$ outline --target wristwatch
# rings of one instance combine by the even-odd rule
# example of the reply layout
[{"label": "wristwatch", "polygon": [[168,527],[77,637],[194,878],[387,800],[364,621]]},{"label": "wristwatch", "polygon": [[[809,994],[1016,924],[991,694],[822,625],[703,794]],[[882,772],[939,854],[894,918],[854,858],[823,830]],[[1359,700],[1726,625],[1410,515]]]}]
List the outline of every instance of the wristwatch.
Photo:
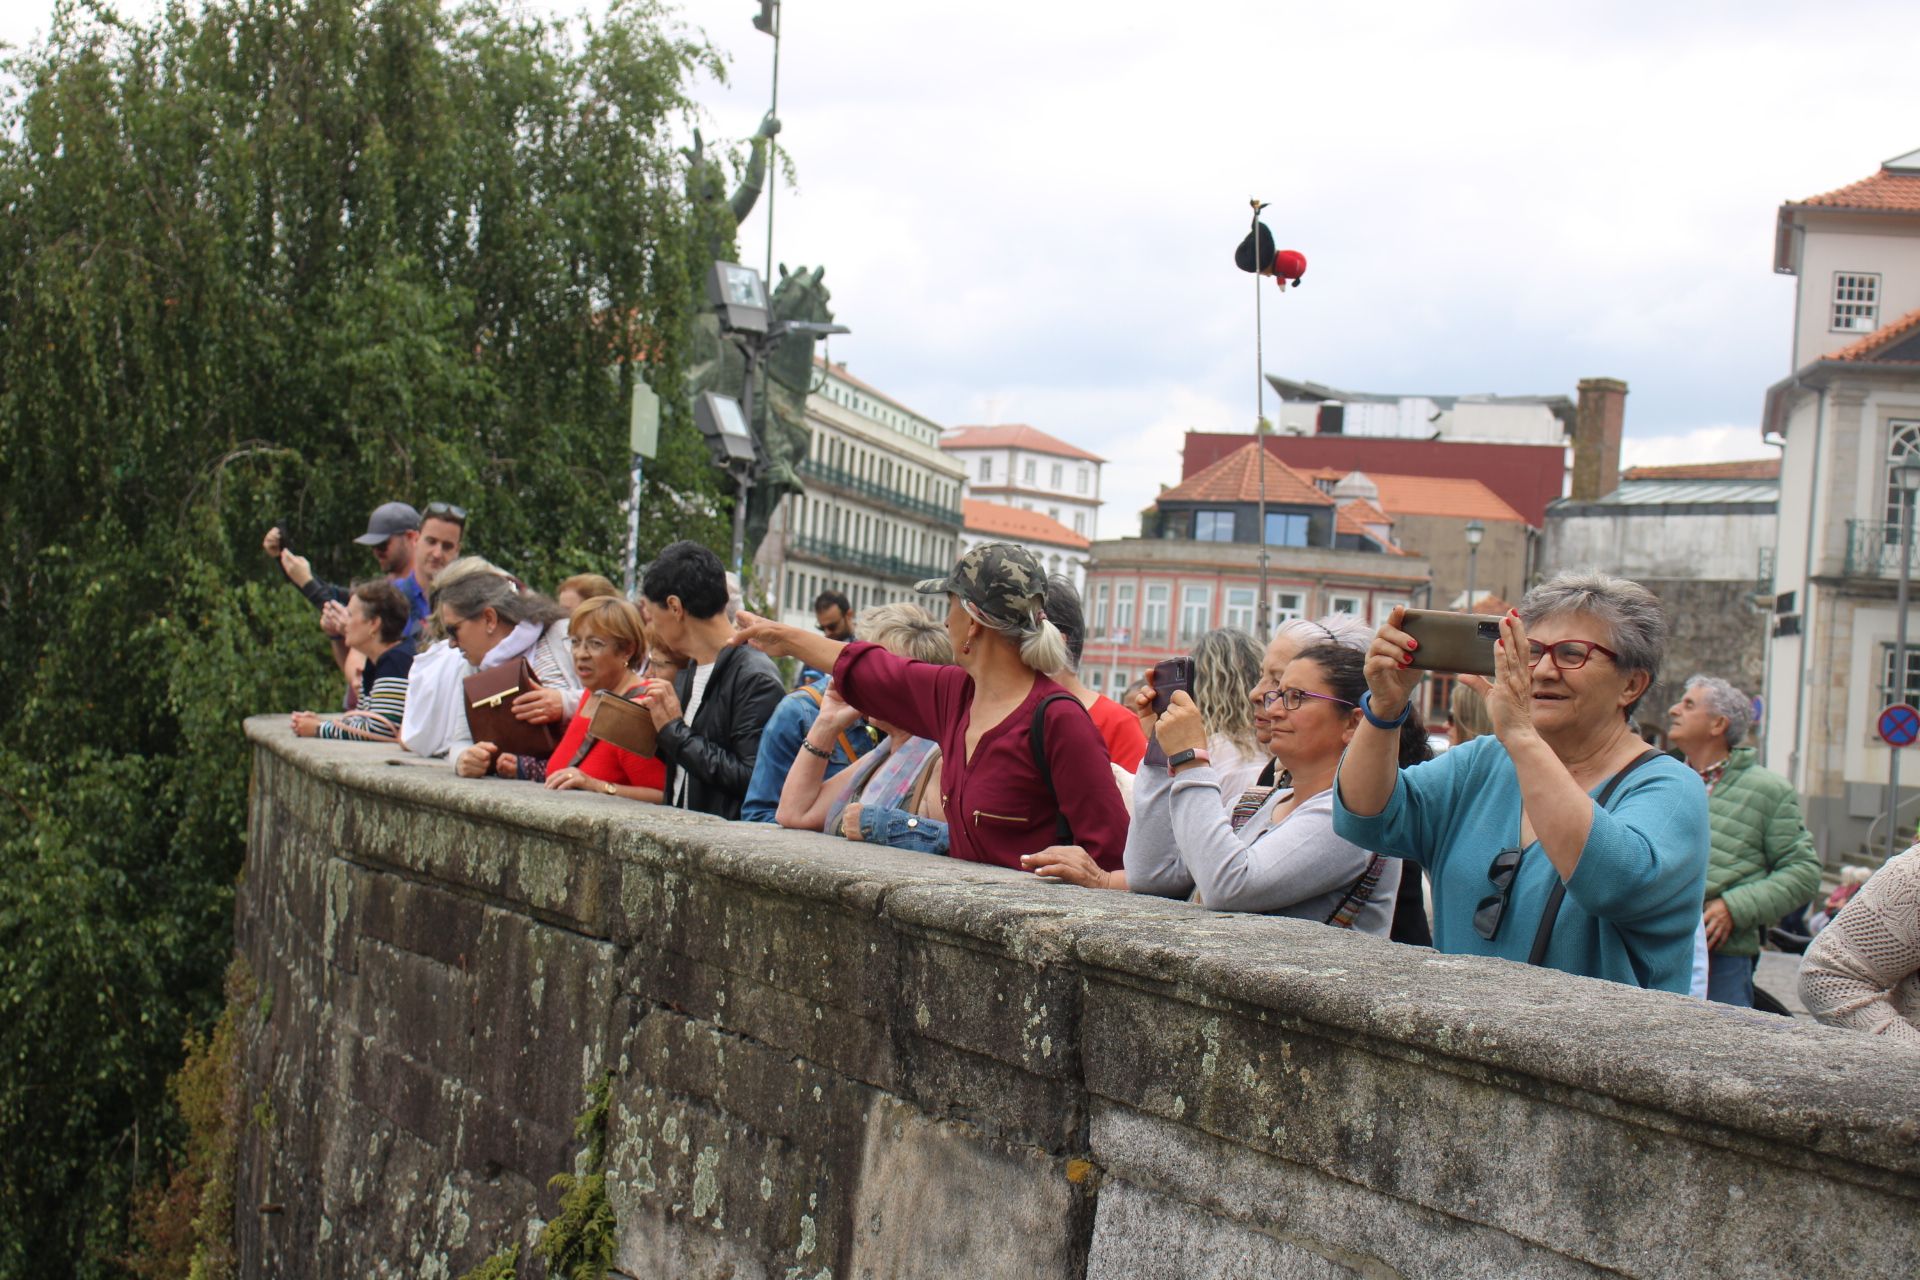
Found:
[{"label": "wristwatch", "polygon": [[616,790],[615,785],[610,782],[604,783],[605,790],[605,794],[612,795],[616,794]]},{"label": "wristwatch", "polygon": [[1190,748],[1176,753],[1168,757],[1167,763],[1170,774],[1181,766],[1190,762],[1210,763],[1210,754],[1205,748]]}]

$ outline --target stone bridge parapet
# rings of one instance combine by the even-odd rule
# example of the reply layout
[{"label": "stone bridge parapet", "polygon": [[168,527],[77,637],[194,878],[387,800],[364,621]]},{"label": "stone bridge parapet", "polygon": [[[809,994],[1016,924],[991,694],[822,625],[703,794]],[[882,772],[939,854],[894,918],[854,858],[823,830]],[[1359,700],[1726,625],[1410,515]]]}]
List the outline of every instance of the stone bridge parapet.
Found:
[{"label": "stone bridge parapet", "polygon": [[[1049,885],[1013,872],[497,780],[471,781],[381,748],[294,739],[279,716],[247,722],[255,757],[238,941],[262,994],[243,1052],[250,1120],[241,1143],[238,1237],[245,1276],[457,1277],[503,1246],[527,1242],[581,1149],[571,1130],[589,1083],[611,1071],[608,1184],[619,1237],[616,1276],[761,1278],[1022,1277],[1911,1276],[1920,1253],[1920,1055],[1835,1030],[1495,961],[1440,955],[1299,921],[1207,912],[1184,903]],[[520,1276],[543,1274],[523,1248]]]}]

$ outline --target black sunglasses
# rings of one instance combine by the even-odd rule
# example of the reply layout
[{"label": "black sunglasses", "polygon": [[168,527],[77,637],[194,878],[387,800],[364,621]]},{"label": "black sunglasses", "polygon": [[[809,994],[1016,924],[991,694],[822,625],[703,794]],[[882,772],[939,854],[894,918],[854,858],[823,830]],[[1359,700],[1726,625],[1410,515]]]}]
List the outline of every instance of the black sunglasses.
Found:
[{"label": "black sunglasses", "polygon": [[467,519],[466,509],[447,502],[435,501],[426,506],[423,513],[423,518],[434,518],[446,520],[459,524],[463,527]]},{"label": "black sunglasses", "polygon": [[1473,918],[1474,931],[1482,938],[1490,941],[1494,938],[1502,921],[1510,896],[1512,884],[1524,855],[1524,849],[1510,846],[1498,852],[1489,866],[1488,879],[1493,884],[1495,892],[1482,899],[1476,908]]}]

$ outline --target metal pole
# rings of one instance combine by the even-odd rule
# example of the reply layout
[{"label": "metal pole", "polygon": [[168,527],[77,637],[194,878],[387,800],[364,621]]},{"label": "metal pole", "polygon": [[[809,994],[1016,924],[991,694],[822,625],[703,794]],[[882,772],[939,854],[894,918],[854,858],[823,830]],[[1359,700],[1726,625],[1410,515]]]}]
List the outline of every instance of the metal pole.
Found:
[{"label": "metal pole", "polygon": [[[776,135],[767,140],[767,240],[763,280],[771,282],[773,269],[774,207],[778,181],[777,158],[778,144]],[[774,50],[770,114],[777,118],[780,45],[783,6],[776,2],[772,7]]]},{"label": "metal pole", "polygon": [[1251,221],[1255,261],[1253,276],[1256,307],[1256,405],[1255,442],[1259,451],[1257,462],[1258,488],[1258,510],[1256,536],[1259,546],[1259,592],[1258,613],[1262,642],[1271,639],[1271,608],[1269,584],[1270,556],[1266,534],[1265,443],[1261,428],[1264,418],[1264,382],[1263,331],[1260,263],[1258,259],[1260,213],[1265,204],[1255,198]]},{"label": "metal pole", "polygon": [[751,481],[750,471],[747,467],[741,466],[736,469],[737,496],[733,519],[732,544],[732,566],[735,573],[742,576],[743,591],[745,582],[743,566],[745,525]]},{"label": "metal pole", "polygon": [[1469,613],[1473,612],[1475,595],[1477,562],[1477,543],[1469,546],[1469,564],[1467,574],[1467,589],[1465,607],[1465,611]]},{"label": "metal pole", "polygon": [[628,524],[623,583],[625,593],[629,600],[634,598],[637,582],[637,559],[643,460],[640,454],[634,452],[631,456],[631,467]]},{"label": "metal pole", "polygon": [[[1894,672],[1894,701],[1905,703],[1907,686],[1908,610],[1911,556],[1911,537],[1913,494],[1905,487],[1903,475],[1898,480],[1901,505],[1900,538],[1900,571],[1897,596],[1897,633]],[[1888,859],[1897,855],[1900,763],[1903,748],[1890,745],[1887,847]]]}]

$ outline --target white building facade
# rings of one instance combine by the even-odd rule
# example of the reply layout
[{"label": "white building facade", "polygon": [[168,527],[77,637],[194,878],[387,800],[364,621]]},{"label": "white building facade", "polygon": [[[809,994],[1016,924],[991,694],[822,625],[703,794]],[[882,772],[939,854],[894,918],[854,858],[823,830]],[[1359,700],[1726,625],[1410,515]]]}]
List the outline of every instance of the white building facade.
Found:
[{"label": "white building facade", "polygon": [[940,442],[942,450],[963,465],[971,497],[1040,513],[1088,541],[1099,537],[1100,473],[1104,458],[1027,425],[954,427]]},{"label": "white building facade", "polygon": [[939,448],[944,428],[849,374],[845,365],[816,360],[815,386],[806,403],[811,437],[809,456],[797,469],[805,491],[784,499],[756,555],[756,569],[783,622],[812,626],[814,599],[829,589],[845,593],[855,610],[901,600],[923,601],[912,589],[916,580],[947,574],[960,554],[964,466]]},{"label": "white building facade", "polygon": [[[1904,670],[1897,669],[1896,586],[1902,563],[1902,516],[1913,509],[1898,480],[1897,464],[1920,463],[1920,151],[1891,161],[1867,180],[1780,209],[1774,269],[1797,277],[1793,373],[1767,391],[1762,429],[1783,452],[1773,623],[1769,649],[1767,765],[1791,778],[1800,791],[1814,837],[1829,865],[1869,852],[1885,852],[1890,751],[1874,730],[1880,709],[1896,701],[1920,705],[1920,644],[1908,649]],[[1896,827],[1910,835],[1920,808],[1920,756],[1907,760]],[[1920,637],[1909,610],[1910,636]]]}]

